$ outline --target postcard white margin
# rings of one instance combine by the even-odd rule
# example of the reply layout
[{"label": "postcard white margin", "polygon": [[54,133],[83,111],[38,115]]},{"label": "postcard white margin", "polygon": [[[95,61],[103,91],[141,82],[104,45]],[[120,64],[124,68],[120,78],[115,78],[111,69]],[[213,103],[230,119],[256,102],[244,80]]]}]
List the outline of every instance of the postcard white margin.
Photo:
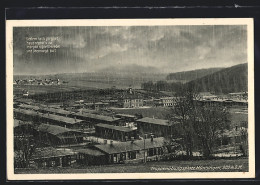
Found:
[{"label": "postcard white margin", "polygon": [[[6,138],[7,146],[6,150],[7,154],[7,180],[71,180],[82,179],[86,180],[97,179],[103,180],[110,179],[182,179],[221,178],[255,178],[255,123],[254,100],[254,43],[253,18],[210,18],[188,19],[183,19],[82,19],[44,20],[6,20],[6,98],[6,110],[7,114],[6,116],[7,120],[6,127]],[[26,27],[45,26],[49,27],[54,26],[64,26],[62,27],[71,26],[167,26],[173,25],[247,25],[247,36],[248,72],[248,132],[249,154],[249,172],[191,172],[154,173],[123,173],[119,175],[118,173],[100,173],[68,174],[14,174],[14,167],[13,132],[13,27]]]}]

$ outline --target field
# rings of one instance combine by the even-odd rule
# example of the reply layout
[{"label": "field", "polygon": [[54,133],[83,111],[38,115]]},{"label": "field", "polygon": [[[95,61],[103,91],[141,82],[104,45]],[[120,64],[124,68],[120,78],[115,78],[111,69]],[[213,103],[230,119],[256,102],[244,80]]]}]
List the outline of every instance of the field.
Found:
[{"label": "field", "polygon": [[119,113],[135,115],[136,114],[140,114],[144,117],[153,117],[159,119],[165,119],[170,112],[170,108],[166,107],[153,107],[149,108],[138,108],[118,109],[113,109],[114,112]]},{"label": "field", "polygon": [[[231,121],[231,125],[236,126],[234,125],[243,126],[247,127],[248,117],[248,113],[247,108],[241,107],[237,108],[233,107],[235,108],[231,108],[230,111]],[[246,124],[239,125],[244,122]]]},{"label": "field", "polygon": [[30,95],[39,94],[53,93],[58,92],[69,92],[81,90],[94,89],[90,87],[75,86],[69,85],[50,85],[46,86],[42,85],[14,85],[14,95],[20,95],[26,93],[24,92],[29,92]]},{"label": "field", "polygon": [[153,162],[149,162],[145,164],[141,163],[135,164],[119,164],[115,165],[95,166],[83,166],[79,167],[59,168],[34,169],[16,169],[15,172],[20,174],[24,173],[29,174],[33,174],[37,173],[41,174],[56,173],[142,173],[146,172],[151,173],[156,173],[164,172],[171,173],[176,172],[174,173],[183,172],[230,172],[228,171],[237,172],[248,172],[248,158],[241,158],[239,159],[229,159],[207,160],[181,161],[173,161]]},{"label": "field", "polygon": [[22,80],[34,78],[39,79],[58,79],[68,82],[67,84],[57,85],[53,86],[27,85],[15,85],[14,90],[22,88],[29,91],[31,93],[43,93],[52,92],[67,91],[76,90],[97,89],[101,89],[115,87],[119,89],[125,89],[130,87],[135,88],[140,88],[142,83],[148,81],[155,81],[164,79],[167,76],[164,74],[149,74],[143,73],[139,74],[139,73],[135,74],[107,73],[73,73],[71,74],[64,74],[36,76],[23,76],[15,75],[14,78],[16,80]]},{"label": "field", "polygon": [[[160,119],[166,119],[167,115],[168,115],[172,112],[171,111],[169,107],[153,107],[149,108],[138,108],[120,109],[113,109],[113,111],[117,113],[132,114],[132,115],[137,114],[142,114],[144,118],[145,117],[152,117]],[[231,125],[232,127],[237,125],[240,126],[241,122],[247,122],[248,120],[248,116],[247,111],[243,110],[246,108],[240,107],[238,108],[231,108],[229,109],[230,115]],[[242,125],[247,127],[247,124],[244,125]]]}]

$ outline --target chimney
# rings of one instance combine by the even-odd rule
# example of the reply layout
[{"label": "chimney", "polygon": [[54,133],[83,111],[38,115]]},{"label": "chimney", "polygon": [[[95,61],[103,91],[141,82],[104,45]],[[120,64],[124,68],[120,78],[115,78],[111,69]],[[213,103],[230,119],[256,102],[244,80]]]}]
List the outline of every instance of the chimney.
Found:
[{"label": "chimney", "polygon": [[113,140],[110,140],[110,145],[113,145]]},{"label": "chimney", "polygon": [[131,143],[134,143],[134,137],[131,137]]},{"label": "chimney", "polygon": [[76,118],[77,117],[74,117],[75,123],[77,121]]},{"label": "chimney", "polygon": [[104,144],[107,144],[107,139],[104,139]]},{"label": "chimney", "polygon": [[154,135],[151,135],[151,142],[153,142]]}]

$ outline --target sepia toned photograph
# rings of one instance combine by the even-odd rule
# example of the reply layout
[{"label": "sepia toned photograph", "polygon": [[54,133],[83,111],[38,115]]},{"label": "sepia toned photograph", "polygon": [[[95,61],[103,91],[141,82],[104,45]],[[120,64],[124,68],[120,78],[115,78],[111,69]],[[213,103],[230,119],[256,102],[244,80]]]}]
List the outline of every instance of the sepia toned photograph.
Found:
[{"label": "sepia toned photograph", "polygon": [[156,19],[86,20],[47,20],[7,21],[6,38],[7,62],[7,157],[8,178],[12,180],[37,179],[147,179],[204,178],[255,178],[254,129],[254,100],[253,19],[236,19]]}]

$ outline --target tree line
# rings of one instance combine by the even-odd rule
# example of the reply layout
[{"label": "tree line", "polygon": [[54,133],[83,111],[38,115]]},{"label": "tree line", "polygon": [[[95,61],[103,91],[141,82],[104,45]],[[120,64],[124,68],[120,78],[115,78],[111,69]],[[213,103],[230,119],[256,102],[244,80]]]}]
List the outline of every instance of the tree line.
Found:
[{"label": "tree line", "polygon": [[141,88],[148,91],[169,91],[174,92],[181,91],[184,87],[184,85],[183,84],[179,82],[175,82],[169,83],[166,81],[161,80],[161,81],[154,82],[150,81],[146,82],[141,84]]},{"label": "tree line", "polygon": [[168,117],[169,121],[169,124],[174,123],[177,117],[179,122],[178,132],[181,137],[183,141],[182,144],[183,148],[186,152],[186,156],[189,158],[193,156],[193,152],[198,149],[201,151],[202,155],[206,158],[210,158],[217,146],[216,144],[221,135],[224,131],[230,129],[230,114],[227,108],[220,105],[216,105],[202,104],[196,101],[198,94],[191,90],[187,90],[182,92],[182,96],[176,97],[175,102],[175,106],[172,107],[171,112]]}]

